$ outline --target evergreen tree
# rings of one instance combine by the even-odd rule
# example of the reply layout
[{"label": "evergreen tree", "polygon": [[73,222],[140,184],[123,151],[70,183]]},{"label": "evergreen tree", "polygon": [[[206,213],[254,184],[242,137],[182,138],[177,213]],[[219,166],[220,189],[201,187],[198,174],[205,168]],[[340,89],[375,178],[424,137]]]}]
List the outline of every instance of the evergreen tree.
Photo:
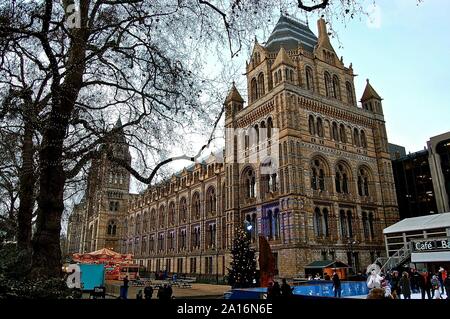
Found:
[{"label": "evergreen tree", "polygon": [[254,281],[256,278],[256,265],[255,250],[250,247],[250,236],[243,228],[239,228],[233,243],[233,247],[231,251],[232,257],[231,268],[227,269],[229,274],[228,279],[229,284],[234,288],[245,288],[254,286]]}]

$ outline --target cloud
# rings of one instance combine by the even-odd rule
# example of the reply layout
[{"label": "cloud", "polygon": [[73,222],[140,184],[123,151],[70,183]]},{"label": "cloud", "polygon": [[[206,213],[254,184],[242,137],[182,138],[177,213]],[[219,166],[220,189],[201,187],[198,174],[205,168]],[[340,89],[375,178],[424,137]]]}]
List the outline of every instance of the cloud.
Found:
[{"label": "cloud", "polygon": [[378,29],[381,28],[382,22],[382,12],[380,7],[375,4],[371,5],[367,8],[368,17],[366,23],[366,25],[370,28]]}]

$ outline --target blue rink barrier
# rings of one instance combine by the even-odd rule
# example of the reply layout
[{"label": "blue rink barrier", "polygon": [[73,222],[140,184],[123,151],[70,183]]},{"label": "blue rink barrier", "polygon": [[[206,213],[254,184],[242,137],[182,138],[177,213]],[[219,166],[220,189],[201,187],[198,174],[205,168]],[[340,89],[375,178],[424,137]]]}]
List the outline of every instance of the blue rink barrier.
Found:
[{"label": "blue rink barrier", "polygon": [[[293,294],[297,295],[314,296],[330,297],[334,297],[334,293],[333,284],[330,282],[324,282],[311,285],[300,285],[294,287]],[[363,295],[367,295],[369,291],[367,285],[365,281],[359,281],[357,282],[341,282],[341,296],[343,297]]]},{"label": "blue rink barrier", "polygon": [[[324,281],[313,281],[315,283],[296,286],[294,286],[293,294],[299,296],[334,297],[334,292],[332,282]],[[256,288],[234,289],[224,294],[224,299],[265,299],[267,296],[267,288],[257,287]],[[356,282],[341,282],[341,297],[357,296],[362,295],[367,295],[369,292],[365,281],[360,281]]]}]

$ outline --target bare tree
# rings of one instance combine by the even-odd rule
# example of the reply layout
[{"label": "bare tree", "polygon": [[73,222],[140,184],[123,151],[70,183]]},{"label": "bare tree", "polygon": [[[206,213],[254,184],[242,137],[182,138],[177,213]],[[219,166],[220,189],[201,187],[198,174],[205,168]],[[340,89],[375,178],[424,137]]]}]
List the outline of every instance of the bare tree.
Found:
[{"label": "bare tree", "polygon": [[[171,147],[182,141],[184,129],[203,127],[217,127],[224,109],[214,101],[204,101],[204,97],[214,88],[202,66],[207,58],[200,53],[208,52],[208,46],[213,46],[233,57],[241,51],[242,44],[265,17],[274,15],[274,10],[293,8],[310,11],[329,8],[333,3],[346,14],[355,10],[357,1],[311,1],[306,4],[302,1],[282,1],[276,9],[271,0],[251,1],[156,0],[152,1],[134,0],[27,1],[22,3],[2,0],[0,4],[0,87],[4,92],[21,93],[20,102],[24,109],[20,117],[23,139],[22,150],[36,150],[38,166],[31,177],[32,152],[22,152],[22,171],[20,187],[23,194],[32,194],[33,179],[38,181],[36,232],[33,237],[32,273],[44,276],[58,276],[61,270],[60,234],[64,203],[64,193],[66,182],[79,177],[90,161],[106,154],[110,160],[124,167],[141,182],[151,183],[160,167],[176,159],[195,160],[196,156],[186,156],[164,159]],[[112,149],[100,145],[107,145],[119,131],[123,131],[131,148],[138,154],[138,162],[142,163],[141,169],[116,156]],[[123,120],[116,127],[111,120],[119,117]],[[3,103],[12,97],[4,93],[1,97]],[[24,213],[24,223],[29,224],[29,213]],[[147,158],[154,158],[151,168]],[[150,170],[147,177],[142,174]]]}]

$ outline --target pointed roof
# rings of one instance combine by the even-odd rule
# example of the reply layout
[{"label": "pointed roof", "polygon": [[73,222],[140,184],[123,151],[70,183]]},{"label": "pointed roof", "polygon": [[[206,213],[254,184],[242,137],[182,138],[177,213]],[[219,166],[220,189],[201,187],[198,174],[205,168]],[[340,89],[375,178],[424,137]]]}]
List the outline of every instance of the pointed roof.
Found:
[{"label": "pointed roof", "polygon": [[285,47],[281,47],[274,62],[272,66],[272,69],[276,67],[281,64],[285,64],[287,65],[294,66],[295,68],[295,63],[291,60],[286,51],[284,48]]},{"label": "pointed roof", "polygon": [[227,103],[231,101],[240,102],[238,103],[243,103],[244,101],[237,89],[235,85],[235,83],[233,80],[232,86],[227,97],[225,101],[225,103]]},{"label": "pointed roof", "polygon": [[318,40],[316,36],[305,23],[293,18],[282,15],[279,19],[267,41],[265,46],[268,51],[277,53],[282,46],[287,50],[298,49],[298,43],[301,42],[305,50],[306,50],[312,53],[316,45]]},{"label": "pointed roof", "polygon": [[322,18],[320,18],[317,23],[318,27],[318,31],[319,35],[318,40],[318,47],[324,48],[330,51],[334,52],[334,48],[332,46],[329,38],[325,20]]},{"label": "pointed roof", "polygon": [[383,100],[371,85],[369,81],[369,79],[366,79],[367,83],[361,99],[362,102],[370,99],[374,99]]}]

